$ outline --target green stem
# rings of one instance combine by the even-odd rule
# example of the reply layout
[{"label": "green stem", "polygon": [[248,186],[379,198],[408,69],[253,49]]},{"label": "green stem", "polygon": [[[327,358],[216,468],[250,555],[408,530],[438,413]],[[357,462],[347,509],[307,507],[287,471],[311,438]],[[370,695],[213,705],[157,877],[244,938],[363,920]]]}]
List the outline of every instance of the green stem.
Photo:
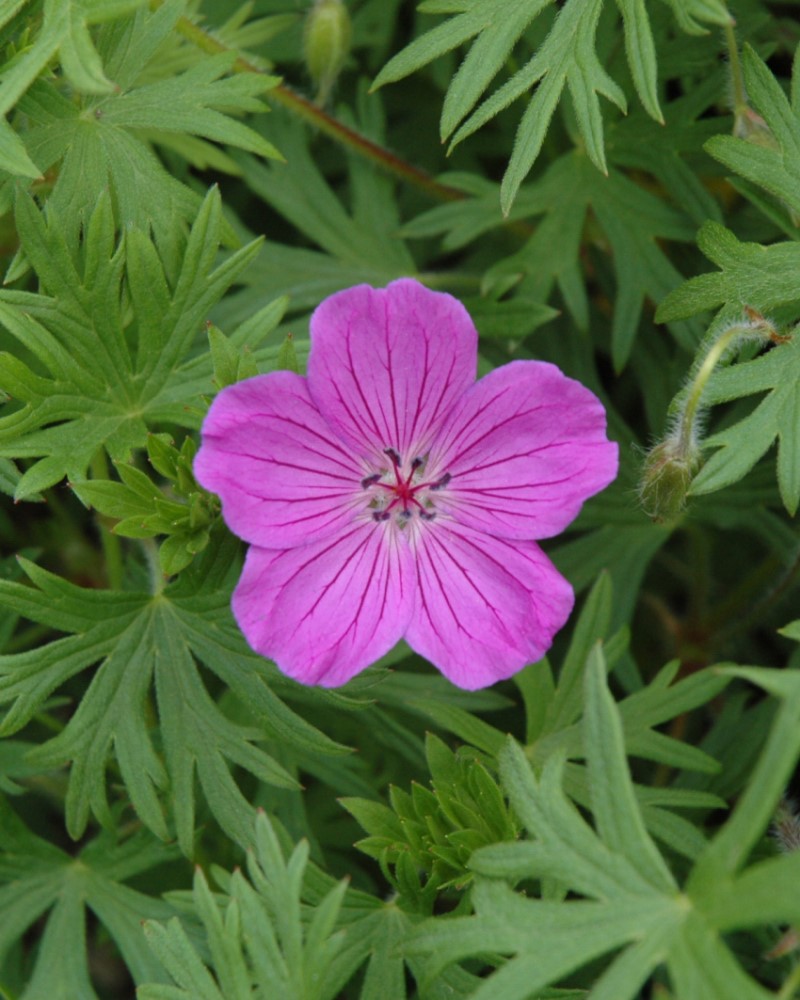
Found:
[{"label": "green stem", "polygon": [[748,107],[740,58],[732,20],[725,24],[724,28],[731,72],[731,78],[733,94],[733,109],[735,115]]},{"label": "green stem", "polygon": [[165,585],[165,578],[160,565],[157,545],[152,537],[139,540],[147,561],[151,585],[151,592],[154,596],[158,596],[164,591]]},{"label": "green stem", "polygon": [[[101,543],[105,560],[106,575],[108,586],[114,590],[121,589],[122,585],[124,569],[120,539],[111,532],[100,515],[96,515],[96,521],[99,530]],[[100,448],[91,461],[91,475],[93,479],[109,480],[110,476],[105,450]]]},{"label": "green stem", "polygon": [[703,359],[690,385],[686,403],[681,418],[679,432],[679,450],[681,454],[688,454],[694,450],[696,417],[708,380],[719,362],[733,342],[744,334],[752,334],[754,329],[751,325],[737,324],[724,331],[713,344]]}]

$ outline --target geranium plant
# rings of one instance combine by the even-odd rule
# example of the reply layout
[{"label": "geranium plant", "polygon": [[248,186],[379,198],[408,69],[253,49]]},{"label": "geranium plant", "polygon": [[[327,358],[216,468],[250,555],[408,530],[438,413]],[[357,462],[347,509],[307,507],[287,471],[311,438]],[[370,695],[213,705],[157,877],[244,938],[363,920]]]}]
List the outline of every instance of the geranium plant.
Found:
[{"label": "geranium plant", "polygon": [[800,340],[800,19],[787,0],[251,0],[17,0],[0,6],[0,227],[3,270],[0,315],[0,997],[16,1000],[789,1000],[800,997],[800,821],[794,799],[800,747]]}]

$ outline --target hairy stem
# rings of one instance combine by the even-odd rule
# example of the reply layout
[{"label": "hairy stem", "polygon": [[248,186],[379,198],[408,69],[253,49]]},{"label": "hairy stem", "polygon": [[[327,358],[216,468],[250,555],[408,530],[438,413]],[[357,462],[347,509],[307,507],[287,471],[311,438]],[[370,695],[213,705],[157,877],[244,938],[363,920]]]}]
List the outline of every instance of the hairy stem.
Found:
[{"label": "hairy stem", "polygon": [[166,584],[165,577],[160,565],[158,548],[153,538],[149,538],[140,539],[140,543],[147,562],[149,572],[151,587],[151,595],[157,596],[163,593]]},{"label": "hairy stem", "polygon": [[757,339],[763,342],[771,341],[777,343],[785,341],[785,337],[780,336],[769,321],[757,311],[745,306],[746,321],[735,324],[723,331],[709,349],[692,377],[679,426],[679,448],[687,452],[695,444],[696,420],[706,386],[717,365],[727,352],[738,339]]},{"label": "hairy stem", "polygon": [[729,22],[724,25],[725,35],[731,74],[732,98],[732,109],[737,116],[742,110],[747,109],[747,99],[742,70],[733,22]]}]

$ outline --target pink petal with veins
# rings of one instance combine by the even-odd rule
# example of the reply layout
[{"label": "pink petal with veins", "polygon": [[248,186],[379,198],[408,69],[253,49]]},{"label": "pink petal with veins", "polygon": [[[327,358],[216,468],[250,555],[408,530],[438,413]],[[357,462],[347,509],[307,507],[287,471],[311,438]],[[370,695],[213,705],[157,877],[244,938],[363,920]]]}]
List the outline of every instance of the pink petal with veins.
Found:
[{"label": "pink petal with veins", "polygon": [[408,624],[413,600],[413,567],[410,547],[388,525],[362,522],[341,529],[333,538],[279,551],[250,547],[242,575],[233,595],[233,613],[250,645],[258,652],[273,659],[284,673],[307,685],[340,686],[391,649],[402,636]]},{"label": "pink petal with veins", "polygon": [[208,413],[195,466],[198,481],[221,496],[225,522],[252,546],[233,598],[233,611],[250,644],[300,683],[339,687],[386,652],[402,637],[460,687],[473,690],[507,677],[543,655],[572,610],[573,592],[533,540],[557,534],[577,515],[584,501],[609,483],[617,473],[617,446],[606,439],[604,408],[591,392],[546,362],[519,361],[499,368],[475,384],[478,335],[464,307],[449,295],[432,292],[413,280],[402,279],[381,290],[361,285],[325,299],[312,316],[308,379],[284,371],[254,378],[222,390]]},{"label": "pink petal with veins", "polygon": [[584,501],[607,486],[617,475],[618,447],[606,439],[606,414],[598,398],[580,383],[564,375],[556,366],[545,362],[516,361],[490,372],[461,397],[436,433],[430,456],[431,465],[450,474],[449,487],[441,492],[440,508],[460,523],[506,538],[543,539],[559,533],[577,516]]},{"label": "pink petal with veins", "polygon": [[308,379],[311,396],[330,425],[356,448],[366,445],[379,454],[389,446],[406,459],[410,449],[423,451],[435,426],[476,378],[477,332],[465,308],[450,295],[430,291],[412,279],[401,279],[380,290],[362,285],[337,293],[322,302],[311,318],[311,348],[308,364]]},{"label": "pink petal with veins", "polygon": [[573,590],[534,541],[508,541],[450,522],[440,522],[419,533],[416,542],[416,601],[405,639],[413,649],[433,663],[451,682],[467,690],[479,689],[511,676],[529,663],[540,659],[551,645],[554,634],[564,625],[574,604]]},{"label": "pink petal with veins", "polygon": [[201,485],[221,496],[224,519],[233,532],[248,542],[267,547],[283,548],[330,536],[364,507],[363,499],[358,501],[359,483],[363,475],[357,455],[341,443],[327,425],[309,396],[306,379],[291,372],[280,371],[239,382],[222,390],[214,400],[203,426],[203,442],[194,463],[194,472]]}]

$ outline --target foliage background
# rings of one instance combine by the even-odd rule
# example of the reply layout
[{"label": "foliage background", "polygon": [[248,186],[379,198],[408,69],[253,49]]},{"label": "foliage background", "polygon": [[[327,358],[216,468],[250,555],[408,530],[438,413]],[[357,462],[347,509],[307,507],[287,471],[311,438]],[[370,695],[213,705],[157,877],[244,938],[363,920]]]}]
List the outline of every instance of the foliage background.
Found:
[{"label": "foliage background", "polygon": [[[781,0],[469,0],[348,0],[352,32],[332,31],[303,48],[307,6],[293,0],[3,0],[0,4],[0,255],[0,491],[0,993],[4,998],[190,1000],[463,998],[517,1000],[760,1000],[800,996],[793,927],[800,925],[800,836],[790,800],[800,747],[800,542],[796,518],[800,493],[800,129],[799,6]],[[580,595],[579,608],[547,659],[488,692],[459,692],[402,645],[341,691],[303,689],[248,649],[228,612],[243,553],[190,473],[199,425],[215,391],[254,372],[304,367],[309,313],[330,292],[362,281],[380,285],[405,274],[461,297],[479,326],[482,372],[516,357],[552,360],[603,397],[623,461],[620,476],[548,550]],[[342,68],[326,104],[317,103],[309,65],[328,59]]]}]

